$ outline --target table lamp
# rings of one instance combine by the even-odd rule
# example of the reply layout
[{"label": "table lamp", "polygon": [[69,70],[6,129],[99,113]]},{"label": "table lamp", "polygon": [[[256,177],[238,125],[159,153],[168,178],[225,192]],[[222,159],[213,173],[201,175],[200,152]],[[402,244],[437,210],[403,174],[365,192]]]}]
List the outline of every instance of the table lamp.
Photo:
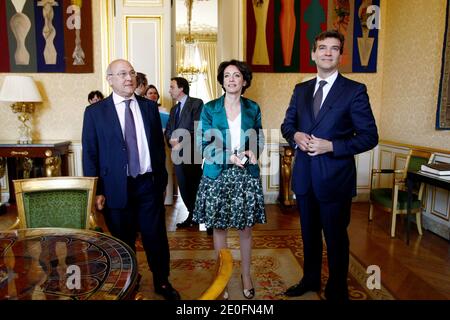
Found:
[{"label": "table lamp", "polygon": [[28,76],[22,76],[10,75],[5,77],[0,92],[0,101],[14,102],[11,106],[11,108],[14,113],[18,113],[18,118],[21,123],[18,129],[19,134],[18,143],[21,144],[28,144],[32,143],[31,126],[29,123],[30,118],[35,109],[34,102],[41,102],[42,98],[32,77]]}]

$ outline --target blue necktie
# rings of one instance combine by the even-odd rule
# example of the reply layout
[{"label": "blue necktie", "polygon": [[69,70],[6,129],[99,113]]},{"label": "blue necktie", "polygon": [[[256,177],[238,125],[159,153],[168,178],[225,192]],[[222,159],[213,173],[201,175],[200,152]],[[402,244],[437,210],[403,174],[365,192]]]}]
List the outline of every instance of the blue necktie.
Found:
[{"label": "blue necktie", "polygon": [[181,104],[179,101],[176,107],[175,114],[175,128],[178,128],[180,120]]},{"label": "blue necktie", "polygon": [[129,100],[124,100],[125,104],[125,141],[127,146],[128,160],[128,170],[130,176],[135,177],[139,174],[140,171],[139,154],[137,142],[136,129],[135,123],[132,112],[130,108],[131,99],[127,99]]},{"label": "blue necktie", "polygon": [[319,87],[314,96],[313,101],[313,107],[314,117],[317,118],[317,116],[320,110],[321,102],[322,104],[323,92],[323,86],[327,84],[328,83],[324,80],[321,80],[319,83]]}]

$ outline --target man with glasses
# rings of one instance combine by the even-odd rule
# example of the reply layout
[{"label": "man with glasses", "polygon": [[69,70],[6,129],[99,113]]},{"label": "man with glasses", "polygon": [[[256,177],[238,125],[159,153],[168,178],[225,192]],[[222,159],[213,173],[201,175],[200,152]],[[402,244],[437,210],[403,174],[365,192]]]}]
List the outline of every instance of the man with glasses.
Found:
[{"label": "man with glasses", "polygon": [[124,241],[135,251],[136,232],[140,231],[143,245],[149,266],[152,272],[155,292],[164,296],[168,300],[177,300],[181,297],[169,282],[170,256],[165,222],[163,194],[167,184],[168,177],[165,165],[164,140],[157,104],[134,94],[136,87],[136,72],[128,61],[120,59],[111,62],[107,69],[107,80],[113,91],[111,95],[98,103],[87,107],[84,114],[82,137],[83,170],[85,176],[98,176],[97,194],[95,205],[98,210],[103,210],[106,224],[112,235]]}]

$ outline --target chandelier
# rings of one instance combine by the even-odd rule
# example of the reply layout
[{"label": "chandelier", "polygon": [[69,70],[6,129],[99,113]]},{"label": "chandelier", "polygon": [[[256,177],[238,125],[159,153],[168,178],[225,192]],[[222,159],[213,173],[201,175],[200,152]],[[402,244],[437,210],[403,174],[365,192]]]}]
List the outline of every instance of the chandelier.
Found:
[{"label": "chandelier", "polygon": [[198,49],[197,42],[194,38],[191,33],[191,27],[193,0],[185,0],[185,4],[187,9],[187,15],[188,35],[183,39],[182,43],[184,50],[184,54],[182,59],[178,62],[177,67],[177,71],[178,75],[183,77],[187,79],[190,84],[197,81],[199,76],[206,74],[206,61],[200,62],[200,59]]}]

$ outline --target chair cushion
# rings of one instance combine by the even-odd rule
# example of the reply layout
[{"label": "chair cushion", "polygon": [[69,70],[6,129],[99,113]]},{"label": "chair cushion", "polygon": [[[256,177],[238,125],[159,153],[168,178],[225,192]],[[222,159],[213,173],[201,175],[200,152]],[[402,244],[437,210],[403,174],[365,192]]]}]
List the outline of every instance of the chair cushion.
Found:
[{"label": "chair cushion", "polygon": [[78,228],[85,229],[87,221],[86,220],[87,214],[88,192],[84,190],[59,190],[55,191],[45,191],[24,193],[23,198],[27,222],[27,226],[31,228],[42,227],[53,227]]},{"label": "chair cushion", "polygon": [[[381,188],[377,189],[372,189],[370,194],[370,198],[373,203],[378,204],[386,208],[392,208],[392,189],[388,188]],[[407,204],[407,200],[408,196],[406,191],[399,190],[398,195],[398,201],[397,210],[406,210]],[[417,195],[413,194],[412,200],[412,204],[411,209],[417,209],[421,207],[421,201],[419,201]]]}]

